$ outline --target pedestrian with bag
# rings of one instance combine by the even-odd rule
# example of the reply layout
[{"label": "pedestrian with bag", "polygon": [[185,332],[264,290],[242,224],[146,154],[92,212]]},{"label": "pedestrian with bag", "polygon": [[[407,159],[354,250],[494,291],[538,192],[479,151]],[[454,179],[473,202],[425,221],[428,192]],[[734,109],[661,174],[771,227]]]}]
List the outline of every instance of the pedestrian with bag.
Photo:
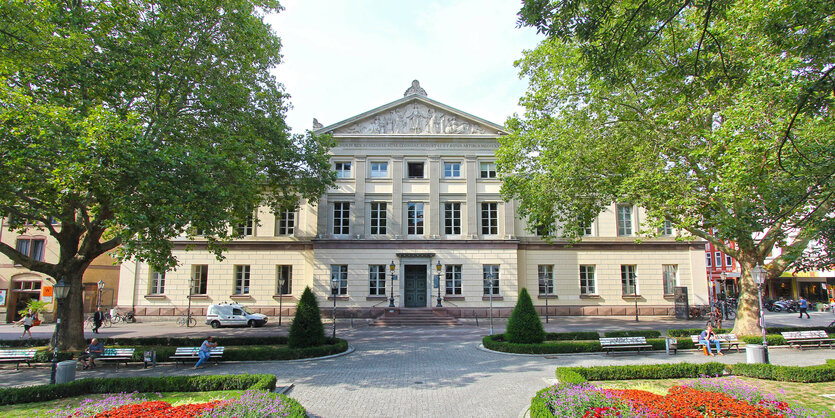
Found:
[{"label": "pedestrian with bag", "polygon": [[801,296],[799,303],[799,311],[800,313],[799,318],[803,319],[802,318],[804,313],[806,314],[807,319],[810,319],[810,317],[807,310],[808,308],[808,302],[805,298]]}]

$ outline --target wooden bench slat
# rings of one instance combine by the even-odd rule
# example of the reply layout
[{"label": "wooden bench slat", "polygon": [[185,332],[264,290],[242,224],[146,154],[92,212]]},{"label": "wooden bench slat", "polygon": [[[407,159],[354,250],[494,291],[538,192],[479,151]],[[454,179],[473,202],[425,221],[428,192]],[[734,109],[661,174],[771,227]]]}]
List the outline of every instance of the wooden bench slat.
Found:
[{"label": "wooden bench slat", "polygon": [[34,358],[38,350],[22,349],[17,350],[0,350],[0,362],[16,362],[16,370],[19,370],[19,366],[21,362],[26,362],[31,368],[31,362]]},{"label": "wooden bench slat", "polygon": [[824,330],[812,330],[808,331],[785,331],[780,333],[790,346],[795,346],[799,349],[802,349],[807,342],[810,345],[816,343],[819,348],[826,344],[832,349],[835,338],[831,338]]}]

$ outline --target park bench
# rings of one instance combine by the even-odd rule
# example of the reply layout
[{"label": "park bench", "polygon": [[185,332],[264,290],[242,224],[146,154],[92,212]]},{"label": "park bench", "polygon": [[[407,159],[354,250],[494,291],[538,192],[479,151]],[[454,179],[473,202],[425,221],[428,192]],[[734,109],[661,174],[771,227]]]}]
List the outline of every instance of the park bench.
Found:
[{"label": "park bench", "polygon": [[37,350],[33,349],[23,349],[19,350],[0,350],[0,362],[16,362],[16,370],[19,370],[19,366],[21,362],[26,362],[31,368],[31,362],[34,358],[36,354]]},{"label": "park bench", "polygon": [[638,352],[643,349],[651,349],[652,345],[647,343],[645,337],[610,337],[608,338],[604,337],[599,339],[600,344],[604,352],[607,354],[616,350],[635,350]]},{"label": "park bench", "polygon": [[[168,358],[176,362],[181,361],[184,363],[188,360],[198,361],[199,357],[198,353],[199,351],[199,347],[178,347],[173,355]],[[222,357],[224,350],[224,346],[219,346],[211,349],[210,354],[210,360],[213,360],[217,364]]]},{"label": "park bench", "polygon": [[818,347],[822,347],[826,343],[831,349],[835,338],[830,338],[825,330],[814,330],[810,331],[793,331],[781,332],[782,336],[790,346],[796,346],[796,348],[802,349],[805,344],[812,345],[816,343]]},{"label": "park bench", "polygon": [[128,361],[132,360],[135,348],[105,348],[101,356],[94,359],[95,362],[104,361],[115,361],[118,369],[119,362],[125,362],[126,366]]},{"label": "park bench", "polygon": [[[740,342],[735,334],[717,334],[716,338],[720,343],[720,347],[724,350],[729,350],[734,347],[738,353],[740,350],[739,345],[745,342]],[[694,344],[696,348],[700,349],[704,349],[704,345],[699,340],[699,335],[690,335],[691,340]]]}]

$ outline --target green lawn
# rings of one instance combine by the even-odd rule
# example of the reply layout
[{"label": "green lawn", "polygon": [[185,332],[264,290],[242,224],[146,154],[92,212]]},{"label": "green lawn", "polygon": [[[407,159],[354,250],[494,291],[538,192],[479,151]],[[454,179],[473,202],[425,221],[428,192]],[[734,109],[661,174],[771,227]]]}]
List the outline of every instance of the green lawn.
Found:
[{"label": "green lawn", "polygon": [[[764,380],[742,377],[738,378],[756,387],[762,392],[771,393],[778,399],[817,410],[829,412],[831,416],[835,417],[835,399],[822,396],[823,395],[835,395],[835,384],[831,382],[809,383],[800,383]],[[620,389],[637,389],[665,395],[669,388],[694,379],[660,379],[658,380],[634,380],[612,381],[600,381],[592,382],[595,386]]]},{"label": "green lawn", "polygon": [[[63,409],[71,406],[74,407],[85,399],[101,399],[107,396],[103,394],[93,394],[83,396],[59,399],[51,401],[0,406],[0,416],[7,418],[24,418],[45,417],[49,416],[48,412],[55,409]],[[148,400],[162,400],[168,402],[174,406],[182,404],[206,402],[210,400],[231,398],[239,396],[243,391],[232,390],[228,391],[194,392],[176,392],[162,393],[161,399],[157,393],[150,393],[145,396]]]}]

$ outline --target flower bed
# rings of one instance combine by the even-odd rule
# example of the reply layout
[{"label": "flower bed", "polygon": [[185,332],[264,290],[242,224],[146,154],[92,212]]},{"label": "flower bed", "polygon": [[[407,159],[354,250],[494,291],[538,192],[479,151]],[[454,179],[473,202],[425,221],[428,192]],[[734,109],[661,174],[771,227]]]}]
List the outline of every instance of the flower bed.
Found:
[{"label": "flower bed", "polygon": [[611,416],[628,417],[751,417],[764,418],[781,417],[786,418],[828,416],[805,408],[794,407],[767,394],[760,393],[753,387],[735,378],[702,378],[688,384],[671,388],[666,396],[641,390],[621,390],[600,388],[588,383],[556,385],[539,392],[532,405],[531,417],[607,417]]}]

